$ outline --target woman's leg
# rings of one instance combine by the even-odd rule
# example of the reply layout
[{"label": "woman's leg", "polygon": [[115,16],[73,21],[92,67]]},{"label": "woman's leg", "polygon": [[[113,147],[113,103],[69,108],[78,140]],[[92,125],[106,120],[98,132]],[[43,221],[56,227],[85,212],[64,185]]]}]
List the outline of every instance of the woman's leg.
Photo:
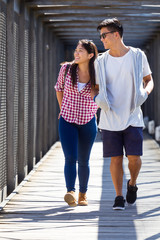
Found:
[{"label": "woman's leg", "polygon": [[65,178],[67,190],[67,192],[74,191],[75,191],[76,170],[77,153],[78,143],[78,131],[75,125],[66,121],[61,117],[59,121],[59,134],[65,158],[65,162],[64,171]]},{"label": "woman's leg", "polygon": [[78,173],[80,189],[79,189],[81,193],[85,193],[87,191],[89,176],[90,171],[89,167],[89,163],[90,153],[97,133],[97,125],[95,117],[90,121],[90,122],[84,125],[79,126],[78,137]]}]

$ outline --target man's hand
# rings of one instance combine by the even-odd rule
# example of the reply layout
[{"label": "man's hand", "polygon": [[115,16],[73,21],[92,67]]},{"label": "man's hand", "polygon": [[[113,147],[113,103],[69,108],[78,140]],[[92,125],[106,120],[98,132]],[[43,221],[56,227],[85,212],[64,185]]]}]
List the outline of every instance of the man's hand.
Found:
[{"label": "man's hand", "polygon": [[148,75],[143,78],[144,86],[145,89],[148,95],[150,94],[153,89],[154,85],[153,79],[151,75]]}]

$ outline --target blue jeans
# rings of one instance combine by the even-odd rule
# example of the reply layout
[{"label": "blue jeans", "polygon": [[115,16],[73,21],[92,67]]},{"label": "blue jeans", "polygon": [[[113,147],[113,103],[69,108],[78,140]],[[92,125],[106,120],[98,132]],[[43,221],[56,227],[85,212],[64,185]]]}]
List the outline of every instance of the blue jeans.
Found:
[{"label": "blue jeans", "polygon": [[62,117],[60,117],[59,124],[59,134],[65,158],[64,174],[66,183],[67,191],[75,191],[75,183],[77,174],[76,167],[76,163],[78,160],[78,167],[79,187],[79,191],[83,193],[87,191],[89,176],[90,171],[89,166],[89,161],[91,149],[93,145],[97,132],[97,125],[95,117],[92,118],[87,124],[83,125],[79,125],[65,121]]}]

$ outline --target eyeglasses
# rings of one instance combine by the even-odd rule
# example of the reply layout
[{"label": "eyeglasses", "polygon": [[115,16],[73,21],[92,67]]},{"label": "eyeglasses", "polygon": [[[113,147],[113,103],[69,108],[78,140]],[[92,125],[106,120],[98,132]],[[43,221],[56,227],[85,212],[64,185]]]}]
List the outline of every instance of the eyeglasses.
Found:
[{"label": "eyeglasses", "polygon": [[102,33],[100,36],[100,40],[101,38],[105,39],[107,34],[116,32],[114,31],[109,31],[111,32]]}]

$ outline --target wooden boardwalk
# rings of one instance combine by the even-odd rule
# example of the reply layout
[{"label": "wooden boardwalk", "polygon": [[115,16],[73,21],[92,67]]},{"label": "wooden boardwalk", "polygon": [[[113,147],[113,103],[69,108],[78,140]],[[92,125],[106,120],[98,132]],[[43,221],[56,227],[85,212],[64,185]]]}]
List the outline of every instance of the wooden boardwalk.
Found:
[{"label": "wooden boardwalk", "polygon": [[[88,196],[89,206],[83,207],[78,206],[74,208],[68,207],[62,199],[66,191],[63,173],[64,160],[61,146],[59,142],[54,145],[29,177],[24,180],[23,185],[4,207],[0,214],[0,240],[66,240],[70,239],[75,240],[110,240],[114,239],[121,240],[151,240],[160,239],[160,148],[153,139],[145,134],[144,148],[143,165],[138,180],[138,199],[135,207],[126,207],[125,211],[113,211],[112,207],[115,194],[109,171],[110,159],[102,159],[102,142],[98,138],[94,145],[91,156],[91,172],[89,184]],[[124,159],[124,197],[126,193],[126,185],[129,175],[127,164],[127,159]]]}]

